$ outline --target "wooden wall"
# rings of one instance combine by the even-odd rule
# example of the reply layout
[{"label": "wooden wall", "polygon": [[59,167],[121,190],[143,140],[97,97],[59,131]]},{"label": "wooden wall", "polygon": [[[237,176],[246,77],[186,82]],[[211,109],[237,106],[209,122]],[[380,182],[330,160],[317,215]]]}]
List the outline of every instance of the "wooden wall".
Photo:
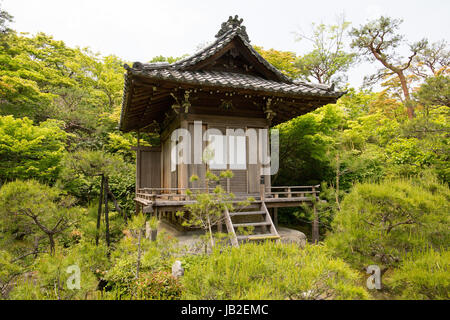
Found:
[{"label": "wooden wall", "polygon": [[161,148],[140,147],[138,148],[133,148],[137,151],[136,158],[136,188],[159,188],[161,185]]},{"label": "wooden wall", "polygon": [[[159,180],[159,186],[165,188],[182,188],[187,187],[191,188],[204,187],[204,179],[207,168],[207,164],[194,164],[194,143],[191,144],[191,164],[185,166],[181,165],[175,166],[176,170],[172,172],[171,153],[171,134],[176,128],[181,127],[185,128],[190,132],[192,141],[196,140],[194,134],[200,134],[194,131],[194,121],[202,121],[201,139],[202,143],[200,147],[203,153],[207,143],[203,141],[203,135],[208,128],[215,128],[220,130],[225,134],[227,128],[235,129],[268,129],[268,123],[266,119],[262,118],[247,118],[217,115],[181,114],[179,118],[175,121],[165,130],[161,136],[161,150],[158,154],[154,153],[149,153],[141,156],[140,161],[146,165],[142,165],[142,171],[139,178],[141,183],[155,185],[154,181]],[[246,142],[247,166],[245,170],[232,170],[234,174],[233,178],[229,179],[222,179],[220,183],[224,189],[234,193],[259,193],[260,189],[260,173],[261,163],[249,164],[250,150],[255,150],[255,145],[251,147],[247,136]],[[197,182],[190,182],[189,179],[194,174],[200,178]],[[270,177],[266,178],[266,186],[270,185]],[[222,170],[212,170],[212,172],[218,175]],[[257,152],[259,152],[258,147],[256,147]],[[256,130],[258,135],[259,139],[259,132]],[[157,160],[159,154],[159,163]]]}]

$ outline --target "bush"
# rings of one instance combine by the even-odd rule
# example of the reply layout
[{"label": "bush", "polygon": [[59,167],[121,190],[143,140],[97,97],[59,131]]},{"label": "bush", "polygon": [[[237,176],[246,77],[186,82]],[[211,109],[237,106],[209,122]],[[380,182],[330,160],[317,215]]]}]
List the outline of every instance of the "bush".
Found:
[{"label": "bush", "polygon": [[[141,247],[142,253],[141,258],[139,279],[136,279],[138,241],[132,234],[130,230],[124,230],[125,236],[118,244],[116,250],[112,251],[111,258],[114,264],[105,274],[103,278],[107,283],[106,289],[110,291],[109,298],[120,299],[142,299],[147,295],[149,296],[153,289],[149,288],[148,292],[143,291],[141,298],[137,297],[137,291],[142,289],[142,283],[155,281],[166,281],[170,287],[170,279],[163,280],[164,275],[155,275],[155,274],[167,272],[171,267],[174,260],[174,256],[178,251],[173,242],[164,232],[159,233],[157,241],[152,242],[145,238],[141,238]],[[153,299],[159,299],[156,295],[152,293]],[[168,287],[166,292],[172,292]],[[173,292],[177,291],[174,287]],[[153,284],[153,288],[157,284]]]},{"label": "bush", "polygon": [[[54,255],[45,253],[37,257],[30,269],[34,271],[23,276],[15,285],[9,296],[10,299],[41,300],[78,300],[80,299],[85,300],[91,298],[95,293],[98,284],[98,280],[95,274],[91,269],[97,262],[98,258],[102,259],[107,254],[104,250],[93,247],[90,256],[95,259],[89,259],[81,253],[85,248],[76,249],[66,252],[59,247]],[[70,278],[74,273],[68,267],[74,265],[78,266],[80,270],[80,289],[71,289],[67,284],[68,279],[71,284]]]},{"label": "bush", "polygon": [[450,280],[449,276],[450,268],[450,252],[447,250],[440,252],[433,250],[429,250],[424,253],[417,255],[412,255],[406,259],[399,269],[394,272],[393,276],[389,278],[387,283],[400,298],[405,299],[415,299],[422,300],[426,299],[437,300],[450,300]]},{"label": "bush", "polygon": [[326,299],[364,299],[369,297],[363,288],[356,285],[357,274],[348,267],[342,260],[333,258],[325,246],[308,246],[301,250],[295,245],[288,245],[270,242],[262,244],[244,244],[237,248],[215,248],[210,256],[205,256],[190,266],[183,279],[183,284],[185,288],[183,299]]},{"label": "bush", "polygon": [[131,291],[136,293],[136,298],[143,300],[152,300],[156,299],[167,300],[176,300],[180,299],[182,292],[182,288],[179,280],[174,277],[169,273],[164,271],[149,273],[144,274],[136,281],[132,282],[132,286]]},{"label": "bush", "polygon": [[67,231],[71,225],[78,220],[83,210],[81,208],[73,206],[74,199],[65,195],[63,191],[55,187],[51,187],[40,183],[34,180],[22,181],[18,180],[3,185],[0,189],[0,226],[2,230],[0,237],[0,242],[11,240],[21,240],[16,242],[21,243],[33,248],[36,252],[42,250],[43,245],[49,245],[50,252],[54,250],[57,238],[63,233]]},{"label": "bush", "polygon": [[109,184],[110,190],[116,198],[119,206],[129,216],[134,212],[135,208],[134,200],[135,186],[135,169],[134,165],[126,162],[118,155],[113,155],[100,151],[80,150],[73,153],[67,154],[63,160],[64,168],[61,174],[59,182],[62,188],[79,200],[80,204],[87,204],[92,201],[98,203],[98,197],[100,193],[101,179],[98,175],[103,174],[109,178]]},{"label": "bush", "polygon": [[364,183],[356,185],[343,201],[341,210],[337,213],[333,222],[333,231],[326,241],[332,247],[347,261],[354,263],[359,267],[374,263],[386,267],[397,265],[405,254],[414,250],[424,249],[429,246],[436,248],[447,246],[450,241],[448,228],[449,222],[449,216],[448,187],[437,182],[429,177],[425,177],[419,180],[386,180],[380,183]]}]

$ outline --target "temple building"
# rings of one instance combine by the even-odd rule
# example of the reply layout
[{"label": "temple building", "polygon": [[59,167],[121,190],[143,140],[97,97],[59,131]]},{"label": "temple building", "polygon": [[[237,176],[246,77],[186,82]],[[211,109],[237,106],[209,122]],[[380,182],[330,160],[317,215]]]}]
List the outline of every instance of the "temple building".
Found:
[{"label": "temple building", "polygon": [[[277,140],[268,130],[273,126],[314,110],[326,104],[335,103],[343,93],[334,90],[333,86],[314,84],[291,79],[269,63],[253,48],[241,19],[236,16],[223,23],[213,43],[191,56],[172,63],[145,63],[135,62],[132,67],[126,65],[125,84],[120,129],[125,132],[135,131],[139,134],[156,131],[160,136],[160,146],[144,147],[138,141],[136,179],[136,205],[145,212],[155,212],[160,218],[179,226],[179,218],[174,213],[192,201],[186,193],[186,189],[209,191],[203,180],[207,169],[216,174],[224,170],[233,171],[233,177],[220,179],[221,186],[239,199],[250,197],[256,198],[250,209],[242,212],[224,212],[224,222],[235,246],[241,240],[277,238],[276,221],[276,208],[300,205],[318,194],[317,186],[271,186],[270,176],[276,171],[278,163],[274,163]],[[236,235],[236,227],[251,226],[255,228],[255,235]],[[189,181],[192,174],[200,178],[196,181]]]}]

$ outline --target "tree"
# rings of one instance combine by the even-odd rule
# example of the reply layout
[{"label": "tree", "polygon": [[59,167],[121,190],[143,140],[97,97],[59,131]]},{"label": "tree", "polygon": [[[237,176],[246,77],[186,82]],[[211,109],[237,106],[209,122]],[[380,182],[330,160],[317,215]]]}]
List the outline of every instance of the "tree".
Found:
[{"label": "tree", "polygon": [[[205,230],[209,237],[211,248],[213,248],[215,244],[212,230],[213,226],[224,222],[224,210],[235,211],[232,201],[234,198],[234,194],[226,192],[219,184],[213,188],[210,184],[213,183],[218,183],[220,178],[232,178],[233,174],[230,170],[221,172],[219,177],[208,170],[205,175],[205,181],[204,181],[207,191],[205,192],[193,192],[187,189],[187,195],[196,202],[184,206],[188,214],[186,217],[185,211],[178,211],[176,216],[184,217],[183,226],[201,228]],[[250,198],[248,199],[237,203],[238,208],[248,206],[254,199]],[[193,182],[198,180],[198,176],[193,175],[190,180]],[[213,191],[210,193],[210,187]]]},{"label": "tree", "polygon": [[440,74],[444,74],[448,72],[449,65],[450,59],[450,51],[447,49],[448,45],[445,39],[431,44],[428,43],[418,54],[414,59],[414,63],[412,67],[412,71],[415,75],[420,77],[426,79],[431,76],[436,76]]},{"label": "tree", "polygon": [[18,180],[3,185],[0,190],[0,214],[1,224],[4,230],[18,238],[24,241],[31,239],[34,247],[31,253],[35,254],[39,251],[40,235],[44,235],[48,240],[49,247],[52,254],[55,252],[55,238],[75,222],[77,213],[79,209],[74,206],[74,199],[63,194],[61,190],[57,188],[44,185],[34,180],[22,181]]},{"label": "tree", "polygon": [[[66,189],[75,192],[79,192],[78,183],[82,182],[86,183],[88,179],[91,180],[85,188],[91,188],[93,184],[98,185],[98,177],[100,177],[100,188],[95,190],[95,196],[98,196],[99,205],[98,206],[96,243],[98,244],[98,235],[101,223],[102,207],[104,203],[104,211],[106,234],[106,239],[108,246],[110,241],[109,236],[109,212],[108,199],[111,199],[117,212],[122,215],[125,221],[127,220],[127,207],[124,211],[125,204],[122,209],[109,183],[110,179],[120,177],[124,185],[119,193],[122,199],[122,193],[125,193],[123,202],[132,201],[134,192],[130,191],[130,185],[126,183],[130,181],[134,190],[134,171],[131,164],[125,163],[121,157],[116,155],[111,155],[101,151],[80,150],[80,151],[68,154],[64,161],[65,169],[62,176]],[[130,180],[126,181],[124,176]]]},{"label": "tree", "polygon": [[310,81],[313,79],[319,83],[324,84],[341,84],[346,79],[343,73],[347,71],[351,65],[355,62],[356,54],[344,51],[345,43],[344,39],[345,33],[351,22],[345,21],[345,16],[340,16],[336,25],[312,24],[312,35],[308,36],[304,34],[297,34],[297,41],[305,39],[310,41],[313,45],[313,50],[305,55],[298,57],[295,65],[301,75],[305,80]]},{"label": "tree", "polygon": [[300,71],[295,64],[297,58],[295,52],[283,51],[279,51],[274,49],[264,50],[264,48],[259,46],[254,46],[254,49],[265,59],[280,71],[286,75],[293,79],[297,79],[300,75]]},{"label": "tree", "polygon": [[389,17],[380,17],[379,19],[371,21],[366,24],[351,30],[350,34],[353,38],[351,45],[352,48],[356,48],[359,52],[366,56],[369,61],[379,61],[384,67],[379,73],[371,77],[373,82],[391,75],[396,75],[400,83],[409,119],[411,119],[415,116],[413,103],[412,102],[406,72],[411,66],[415,57],[426,47],[427,43],[425,39],[409,45],[411,53],[405,62],[400,62],[401,58],[394,50],[399,47],[404,37],[396,32],[403,20],[393,19]]},{"label": "tree", "polygon": [[272,182],[278,185],[306,185],[317,184],[324,180],[328,181],[330,176],[333,176],[332,169],[329,165],[327,154],[328,151],[335,141],[335,136],[341,126],[345,123],[344,118],[344,112],[334,105],[327,105],[313,112],[293,119],[277,126],[280,136],[280,170],[273,178]]},{"label": "tree", "polygon": [[0,37],[10,32],[11,30],[10,28],[9,30],[8,23],[9,23],[13,21],[13,18],[7,11],[3,10],[0,6]]},{"label": "tree", "polygon": [[143,239],[142,238],[144,231],[146,223],[146,219],[145,215],[141,212],[139,214],[134,216],[128,226],[130,231],[133,235],[137,237],[138,241],[137,246],[137,254],[136,269],[135,278],[137,279],[139,278],[139,274],[141,262],[142,248],[141,243]]},{"label": "tree", "polygon": [[429,113],[429,109],[433,107],[444,106],[450,107],[450,77],[442,74],[427,78],[425,81],[414,94],[414,95],[418,100],[427,110],[427,114]]},{"label": "tree", "polygon": [[153,57],[149,62],[150,63],[165,62],[170,64],[180,60],[188,56],[189,55],[185,54],[179,57],[171,57],[173,56],[166,57],[161,55]]},{"label": "tree", "polygon": [[43,122],[37,126],[33,124],[33,121],[27,118],[19,119],[15,119],[11,116],[0,117],[0,157],[2,160],[0,163],[0,178],[2,182],[9,181],[16,179],[28,179],[33,178],[41,181],[50,183],[55,182],[62,168],[61,161],[65,153],[64,146],[65,148],[66,133],[60,128],[61,123],[55,120],[50,120]]},{"label": "tree", "polygon": [[447,226],[449,222],[449,205],[448,201],[450,194],[448,187],[440,183],[433,177],[429,175],[421,179],[411,180],[402,179],[392,180],[386,180],[379,183],[367,183],[357,184],[344,199],[341,210],[337,212],[333,224],[333,232],[327,239],[326,243],[336,250],[346,261],[350,261],[358,267],[366,266],[370,264],[378,264],[385,271],[389,268],[398,265],[404,258],[406,253],[416,250],[423,250],[428,247],[439,248],[447,248],[449,241],[449,235]]}]

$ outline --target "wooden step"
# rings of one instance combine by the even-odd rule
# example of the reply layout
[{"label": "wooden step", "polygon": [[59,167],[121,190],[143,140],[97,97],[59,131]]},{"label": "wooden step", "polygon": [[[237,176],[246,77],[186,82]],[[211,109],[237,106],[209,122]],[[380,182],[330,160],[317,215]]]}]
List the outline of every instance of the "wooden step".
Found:
[{"label": "wooden step", "polygon": [[264,221],[264,222],[243,223],[239,223],[233,224],[233,227],[237,228],[242,227],[247,227],[254,226],[252,227],[260,226],[264,226],[271,225],[271,223],[269,222]]},{"label": "wooden step", "polygon": [[244,211],[240,212],[232,212],[231,211],[230,216],[234,216],[251,215],[256,215],[265,214],[265,212],[263,211]]},{"label": "wooden step", "polygon": [[243,235],[237,236],[237,240],[247,240],[251,241],[264,240],[273,240],[280,239],[280,236],[276,234],[258,234],[256,235]]}]

